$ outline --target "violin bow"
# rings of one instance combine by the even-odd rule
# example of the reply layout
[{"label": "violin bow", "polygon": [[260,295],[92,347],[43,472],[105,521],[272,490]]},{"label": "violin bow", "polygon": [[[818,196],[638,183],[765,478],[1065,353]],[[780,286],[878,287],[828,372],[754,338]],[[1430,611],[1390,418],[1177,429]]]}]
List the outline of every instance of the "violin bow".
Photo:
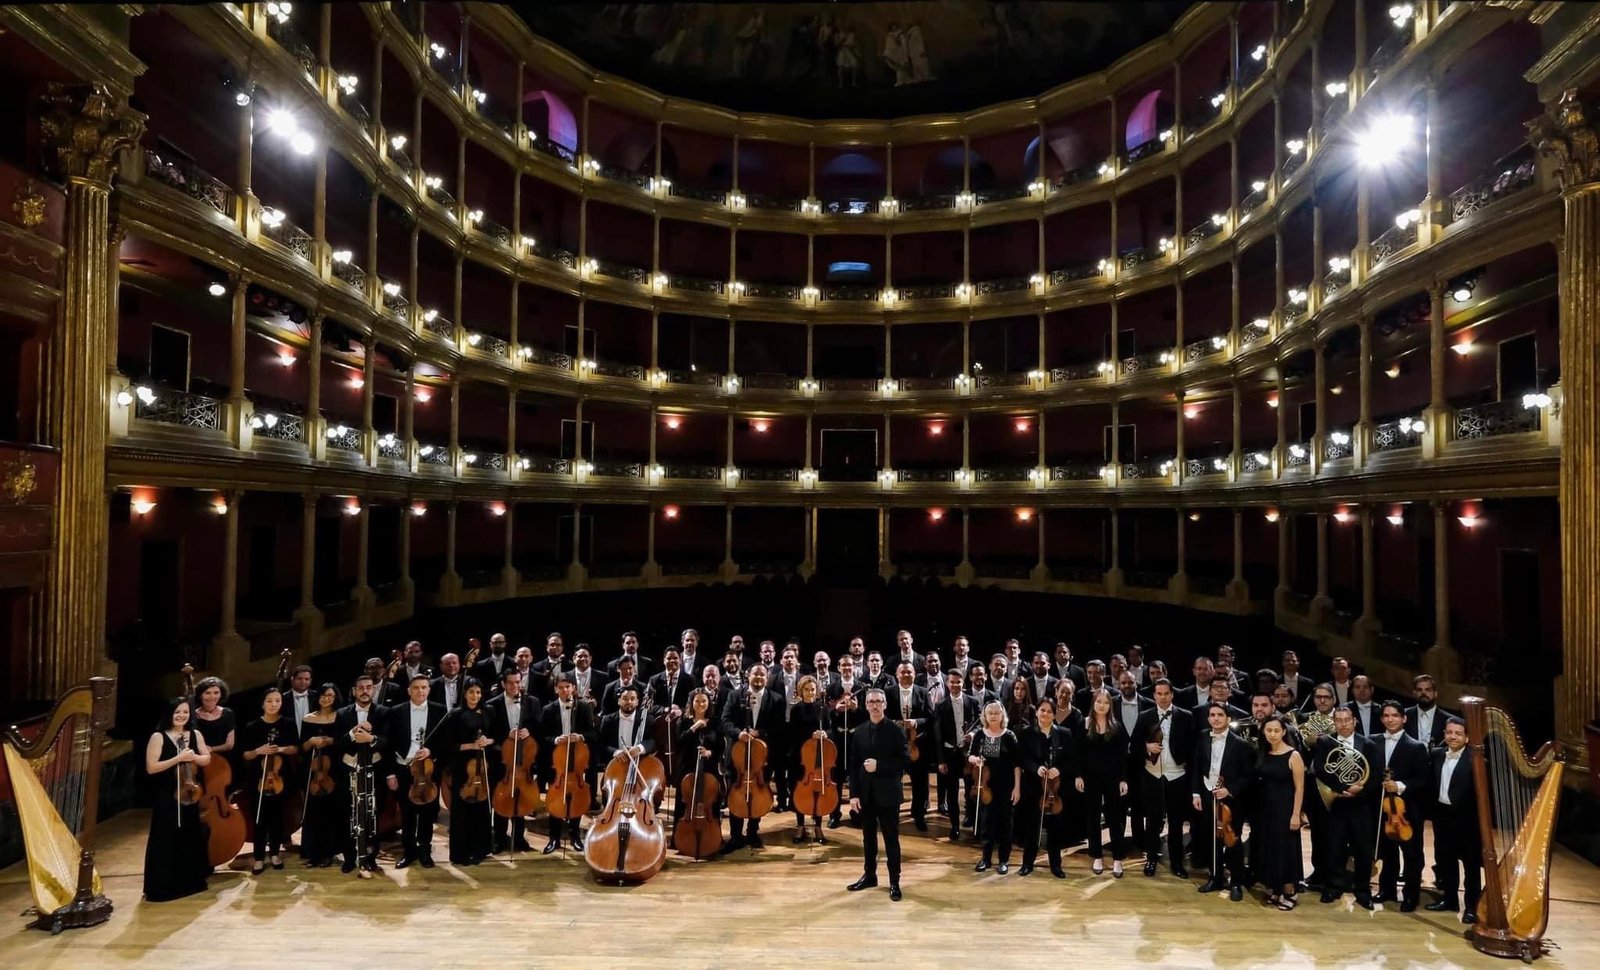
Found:
[{"label": "violin bow", "polygon": [[[973,787],[974,801],[973,824],[973,835],[976,840],[979,833],[979,816],[981,812],[983,781],[983,766],[980,755],[980,760]],[[975,752],[978,733],[974,732],[969,747],[969,757]]]}]

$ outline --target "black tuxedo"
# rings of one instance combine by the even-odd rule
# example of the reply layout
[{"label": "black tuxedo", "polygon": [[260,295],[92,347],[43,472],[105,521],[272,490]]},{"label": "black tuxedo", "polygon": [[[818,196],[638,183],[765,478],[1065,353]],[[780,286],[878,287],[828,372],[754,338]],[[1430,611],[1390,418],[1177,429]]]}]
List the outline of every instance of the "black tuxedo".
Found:
[{"label": "black tuxedo", "polygon": [[704,668],[714,664],[720,666],[720,661],[715,662],[697,652],[691,657],[680,652],[680,668],[682,673],[691,677],[694,684],[699,685],[702,679]]},{"label": "black tuxedo", "polygon": [[[1380,879],[1380,892],[1386,897],[1392,897],[1402,874],[1404,878],[1403,901],[1415,902],[1419,898],[1423,863],[1422,823],[1428,798],[1427,785],[1430,775],[1430,763],[1426,745],[1402,732],[1394,745],[1393,754],[1384,758],[1388,744],[1385,734],[1371,738],[1377,757],[1372,766],[1373,786],[1380,789],[1385,772],[1391,773],[1395,781],[1405,787],[1402,796],[1407,805],[1407,815],[1412,827],[1412,838],[1398,843],[1385,836],[1380,845],[1380,858],[1383,863]],[[1400,871],[1399,864],[1404,859],[1404,873]]]},{"label": "black tuxedo", "polygon": [[913,650],[909,657],[903,657],[898,654],[884,657],[884,671],[891,675],[891,679],[898,681],[898,667],[903,662],[910,662],[914,674],[919,674],[923,672],[925,658],[923,654],[918,654]]},{"label": "black tuxedo", "polygon": [[1414,705],[1405,709],[1406,720],[1404,731],[1409,736],[1423,742],[1430,751],[1443,745],[1445,727],[1450,715],[1436,705],[1433,709],[1430,730],[1427,737],[1419,737],[1418,731],[1420,712],[1418,706]]},{"label": "black tuxedo", "polygon": [[1069,662],[1065,667],[1052,659],[1051,670],[1058,680],[1063,677],[1070,679],[1076,688],[1084,686],[1086,682],[1086,677],[1084,669],[1081,665]]},{"label": "black tuxedo", "polygon": [[[1042,694],[1038,688],[1038,680],[1031,671],[1023,678],[1028,686],[1031,703],[1037,705],[1042,697],[1054,698],[1059,681],[1057,677],[1047,674],[1045,678],[1045,686]],[[1003,696],[1010,696],[1009,693]]]},{"label": "black tuxedo", "polygon": [[1277,674],[1280,682],[1290,687],[1292,694],[1292,708],[1298,708],[1310,704],[1315,685],[1311,679],[1303,674],[1297,674],[1291,679],[1285,677],[1281,671]]},{"label": "black tuxedo", "polygon": [[358,722],[356,707],[353,703],[337,710],[334,728],[334,750],[340,757],[335,759],[336,769],[341,772],[340,790],[348,791],[353,767],[345,764],[345,757],[351,758],[353,763],[365,762],[372,770],[374,796],[373,817],[367,821],[371,829],[365,841],[366,855],[358,860],[354,832],[347,828],[343,838],[345,858],[370,867],[376,867],[377,838],[376,819],[382,814],[382,806],[392,796],[385,787],[390,768],[384,755],[388,750],[387,727],[384,710],[375,704],[368,708],[368,725],[372,733],[372,742],[358,745],[349,736]]},{"label": "black tuxedo", "polygon": [[[1159,739],[1162,713],[1153,706],[1141,715],[1129,743],[1129,779],[1139,779],[1144,819],[1146,865],[1155,863],[1160,857],[1160,836],[1165,822],[1167,833],[1168,864],[1175,869],[1183,868],[1184,823],[1192,816],[1190,787],[1186,775],[1169,780],[1164,773],[1153,775],[1144,768],[1148,764],[1145,744],[1154,737]],[[1173,704],[1166,713],[1169,720],[1165,749],[1180,769],[1185,769],[1193,752],[1198,732],[1191,714]]]},{"label": "black tuxedo", "polygon": [[603,759],[602,768],[606,765],[623,749],[637,744],[643,746],[645,754],[653,754],[656,748],[647,714],[641,710],[635,710],[632,737],[624,739],[619,737],[621,718],[620,712],[609,714],[601,719],[599,729],[600,754]]},{"label": "black tuxedo", "polygon": [[[852,798],[860,800],[863,828],[864,873],[875,878],[876,870],[878,832],[882,831],[890,885],[898,886],[900,872],[900,848],[898,832],[898,819],[902,790],[902,779],[907,767],[908,758],[906,736],[900,726],[887,718],[877,723],[868,722],[852,730],[852,745],[860,754],[852,765],[850,791]],[[874,760],[874,771],[868,772],[864,768],[866,760]]]},{"label": "black tuxedo", "polygon": [[513,655],[507,651],[497,657],[492,653],[482,657],[474,664],[471,672],[483,685],[486,693],[496,693],[502,690],[502,676],[504,672],[515,667]]},{"label": "black tuxedo", "polygon": [[435,677],[430,683],[430,690],[429,697],[430,701],[445,706],[447,711],[457,709],[463,704],[466,676],[460,674],[454,679],[455,695],[454,703],[447,703],[446,692],[446,677]]},{"label": "black tuxedo", "polygon": [[[422,739],[415,738],[411,724],[411,706],[409,702],[387,709],[387,736],[395,763],[399,789],[409,787],[410,770],[402,764],[416,739],[433,753],[434,768],[431,780],[437,784],[444,764],[449,760],[436,751],[436,743],[444,739],[437,730],[447,714],[443,704],[427,702]],[[426,805],[417,805],[402,791],[397,791],[396,798],[401,808],[404,859],[430,859],[433,827],[439,813],[439,805],[437,799]]]},{"label": "black tuxedo", "polygon": [[[936,796],[939,809],[948,818],[952,832],[960,831],[963,803],[961,788],[965,774],[968,746],[963,736],[979,729],[981,710],[980,700],[964,689],[958,697],[947,696],[934,706],[931,719],[932,731],[931,742],[936,746],[938,775]],[[960,702],[963,719],[961,732],[957,732],[955,721],[955,704]]]},{"label": "black tuxedo", "polygon": [[408,696],[405,687],[395,681],[383,680],[374,683],[373,696],[373,706],[382,708],[386,708],[408,702]]},{"label": "black tuxedo", "polygon": [[895,682],[894,677],[888,673],[887,669],[883,670],[874,678],[859,668],[857,678],[869,688],[887,691]]},{"label": "black tuxedo", "polygon": [[[571,709],[571,733],[580,734],[591,755],[589,774],[590,788],[594,788],[594,779],[604,767],[596,747],[598,739],[597,722],[593,706],[574,699]],[[556,738],[562,735],[561,701],[557,699],[545,705],[541,710],[539,728],[541,748],[540,757],[546,781],[553,779],[555,771],[552,761]],[[567,834],[576,847],[580,835],[579,818],[573,818],[566,821]],[[549,837],[557,842],[561,838],[562,820],[551,815],[549,825]]]},{"label": "black tuxedo", "polygon": [[[643,683],[658,670],[658,665],[649,658],[641,654],[636,654],[631,658],[635,660],[634,677]],[[618,667],[623,657],[619,656],[608,663],[606,669],[607,676],[615,681],[619,676]]]},{"label": "black tuxedo", "polygon": [[[1195,708],[1192,712],[1201,731],[1205,732],[1209,708],[1212,702],[1208,700]],[[1249,711],[1230,702],[1226,705],[1227,715],[1230,722],[1248,719],[1250,715]]]},{"label": "black tuxedo", "polygon": [[1373,737],[1381,736],[1384,732],[1381,717],[1381,704],[1376,700],[1372,701],[1368,710],[1367,717],[1363,718],[1362,713],[1356,701],[1352,700],[1347,706],[1355,717],[1356,723],[1356,733]]},{"label": "black tuxedo", "polygon": [[[760,711],[752,712],[752,688],[747,684],[744,689],[731,693],[724,704],[721,715],[721,730],[728,743],[729,753],[742,730],[754,729],[767,746],[771,774],[781,782],[782,775],[778,774],[791,760],[786,756],[788,740],[786,727],[787,701],[783,694],[767,686],[759,693]],[[749,839],[759,834],[759,818],[746,819],[742,838]],[[736,840],[742,837],[736,821],[731,836]]]},{"label": "black tuxedo", "polygon": [[[1336,797],[1322,817],[1326,832],[1322,842],[1328,869],[1323,873],[1331,880],[1343,870],[1346,857],[1354,860],[1354,892],[1358,900],[1370,900],[1370,886],[1377,821],[1378,797],[1381,792],[1381,772],[1377,769],[1382,750],[1375,750],[1373,740],[1355,732],[1351,739],[1353,748],[1367,758],[1371,773],[1366,784],[1357,795]],[[1308,789],[1323,775],[1323,766],[1339,742],[1336,736],[1324,735],[1314,744]]]},{"label": "black tuxedo", "polygon": [[[504,762],[500,755],[500,748],[509,737],[511,732],[508,708],[513,706],[507,695],[503,692],[487,701],[484,705],[487,735],[496,744],[490,750],[491,777],[497,782],[513,766]],[[518,713],[518,725],[536,739],[540,736],[540,707],[528,692],[522,692],[514,705]],[[511,843],[507,836],[508,821],[512,836],[522,849],[525,819],[520,816],[511,819],[495,814],[495,835],[496,851],[504,851]],[[518,772],[522,772],[525,766],[517,765]]]},{"label": "black tuxedo", "polygon": [[[564,675],[573,678],[577,686],[575,697],[579,700],[588,700],[598,705],[603,696],[610,679],[605,672],[591,666],[585,673],[574,668],[566,671]],[[539,684],[548,684],[548,676],[535,680]],[[557,699],[552,695],[544,699],[547,704]],[[587,676],[587,692],[582,681]]]},{"label": "black tuxedo", "polygon": [[[652,702],[658,714],[675,705],[683,710],[687,710],[689,697],[693,690],[702,685],[700,676],[690,677],[686,671],[680,669],[672,688],[668,687],[669,678],[665,670],[657,673],[649,680],[648,687],[653,693]],[[641,702],[644,695],[641,691]]]},{"label": "black tuxedo", "polygon": [[1477,811],[1473,753],[1470,747],[1463,748],[1452,772],[1447,790],[1441,791],[1441,780],[1448,753],[1445,747],[1432,750],[1427,800],[1408,798],[1408,806],[1419,803],[1425,805],[1434,830],[1435,870],[1436,885],[1445,901],[1455,903],[1461,880],[1461,870],[1465,871],[1465,904],[1467,912],[1475,912],[1482,889],[1481,858],[1481,839]]},{"label": "black tuxedo", "polygon": [[1086,712],[1092,709],[1093,696],[1096,690],[1104,689],[1115,696],[1119,691],[1107,681],[1102,681],[1101,688],[1091,688],[1085,685],[1080,685],[1073,698],[1073,706],[1081,712]]},{"label": "black tuxedo", "polygon": [[625,686],[631,688],[636,691],[639,702],[642,706],[646,689],[646,683],[637,677],[633,681],[626,685],[619,679],[608,682],[599,696],[599,714],[603,716],[616,713],[620,706],[619,698]]},{"label": "black tuxedo", "polygon": [[911,786],[911,814],[914,821],[924,824],[928,800],[928,773],[937,762],[938,746],[932,727],[932,706],[925,688],[912,684],[909,706],[903,704],[900,686],[897,682],[886,694],[886,718],[898,722],[909,720],[917,731],[917,748],[914,761],[908,762]]},{"label": "black tuxedo", "polygon": [[947,672],[952,669],[959,670],[963,677],[964,683],[968,677],[970,666],[977,662],[970,654],[963,660],[957,660],[953,659],[949,664],[944,666],[944,670]]},{"label": "black tuxedo", "polygon": [[[1211,873],[1213,880],[1221,880],[1225,868],[1230,878],[1230,885],[1241,884],[1244,858],[1243,829],[1248,814],[1249,790],[1257,769],[1257,750],[1253,744],[1231,730],[1225,734],[1220,765],[1213,765],[1212,734],[1209,729],[1200,733],[1189,761],[1188,772],[1192,795],[1200,799],[1199,819],[1208,826],[1213,835]],[[1222,802],[1231,808],[1232,827],[1237,840],[1232,847],[1226,847],[1210,821],[1215,808],[1211,790],[1205,783],[1206,777],[1215,769],[1230,797]]]}]

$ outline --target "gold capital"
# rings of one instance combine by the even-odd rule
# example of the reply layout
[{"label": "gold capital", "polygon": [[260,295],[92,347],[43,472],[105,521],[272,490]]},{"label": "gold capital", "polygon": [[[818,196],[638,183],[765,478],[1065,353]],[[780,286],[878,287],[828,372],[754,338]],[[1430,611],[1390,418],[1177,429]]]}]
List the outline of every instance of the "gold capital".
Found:
[{"label": "gold capital", "polygon": [[52,82],[43,96],[41,124],[50,163],[55,175],[63,179],[81,179],[108,185],[114,175],[120,154],[135,145],[143,134],[145,115],[124,106],[102,83],[75,85]]},{"label": "gold capital", "polygon": [[1576,89],[1568,88],[1544,114],[1527,123],[1530,142],[1539,153],[1554,159],[1555,173],[1563,192],[1600,181],[1600,141],[1595,124],[1586,117],[1583,104]]}]

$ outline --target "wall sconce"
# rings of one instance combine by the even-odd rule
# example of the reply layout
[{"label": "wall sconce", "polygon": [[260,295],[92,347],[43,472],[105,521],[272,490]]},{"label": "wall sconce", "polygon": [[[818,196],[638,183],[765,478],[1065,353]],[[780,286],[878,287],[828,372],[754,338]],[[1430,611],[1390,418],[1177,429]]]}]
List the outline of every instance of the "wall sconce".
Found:
[{"label": "wall sconce", "polygon": [[1227,470],[1228,463],[1227,459],[1219,457],[1213,459],[1212,464],[1213,469],[1219,472]]},{"label": "wall sconce", "polygon": [[1264,467],[1270,465],[1270,456],[1265,452],[1256,452],[1252,456],[1256,463]]},{"label": "wall sconce", "polygon": [[1346,509],[1341,508],[1333,513],[1334,520],[1342,524],[1347,523],[1353,520],[1354,515]]},{"label": "wall sconce", "polygon": [[680,508],[676,505],[664,505],[661,510],[663,519],[674,520],[678,518],[680,513]]},{"label": "wall sconce", "polygon": [[1029,508],[1020,508],[1016,510],[1015,515],[1018,522],[1023,523],[1031,522],[1034,516],[1033,510]]},{"label": "wall sconce", "polygon": [[659,293],[665,290],[669,284],[669,278],[666,274],[658,273],[652,277],[652,285],[654,290]]},{"label": "wall sconce", "polygon": [[469,452],[462,455],[463,462],[468,465],[475,465],[478,460],[478,454]]},{"label": "wall sconce", "polygon": [[1158,363],[1165,365],[1170,364],[1176,359],[1171,350],[1163,350],[1158,355]]},{"label": "wall sconce", "polygon": [[1303,139],[1296,138],[1286,141],[1285,148],[1291,156],[1297,155],[1304,151],[1306,143]]},{"label": "wall sconce", "polygon": [[729,208],[736,211],[742,211],[747,207],[748,201],[744,193],[737,191],[733,191],[728,194],[727,201]]},{"label": "wall sconce", "polygon": [[1396,362],[1389,365],[1384,372],[1387,377],[1391,379],[1395,379],[1399,377],[1402,372],[1401,364]]},{"label": "wall sconce", "polygon": [[801,293],[803,301],[808,304],[814,304],[818,299],[820,295],[819,289],[814,286],[808,285],[802,288]]},{"label": "wall sconce", "polygon": [[799,471],[799,482],[803,488],[809,488],[813,487],[816,481],[816,472],[810,468],[806,468]]},{"label": "wall sconce", "polygon": [[1267,406],[1274,409],[1278,408],[1280,403],[1279,398],[1275,395],[1268,397],[1266,400]]},{"label": "wall sconce", "polygon": [[739,378],[735,375],[728,375],[723,382],[725,392],[729,394],[737,394],[739,390],[740,382]]},{"label": "wall sconce", "polygon": [[423,457],[431,456],[435,450],[435,446],[430,444],[428,445],[422,445],[418,453]]},{"label": "wall sconce", "polygon": [[821,212],[821,205],[820,201],[814,198],[808,198],[801,201],[800,206],[800,211],[802,215],[809,216],[818,216]]},{"label": "wall sconce", "polygon": [[1306,457],[1307,452],[1303,445],[1297,443],[1290,444],[1288,450],[1291,456],[1298,459]]},{"label": "wall sconce", "polygon": [[[226,295],[227,291],[227,287],[221,282],[212,282],[208,287],[208,292],[211,296],[220,298]],[[265,211],[263,214],[263,221],[265,221]]]},{"label": "wall sconce", "polygon": [[360,376],[352,376],[348,382],[349,386],[353,389],[360,389],[364,387],[364,378]]},{"label": "wall sconce", "polygon": [[1404,514],[1396,512],[1387,515],[1385,518],[1392,526],[1399,527],[1404,524]]},{"label": "wall sconce", "polygon": [[928,434],[933,437],[941,437],[945,429],[944,422],[940,421],[932,421],[928,423]]},{"label": "wall sconce", "polygon": [[1019,433],[1027,433],[1031,426],[1027,418],[1018,418],[1013,423],[1015,431]]},{"label": "wall sconce", "polygon": [[729,466],[726,470],[726,482],[729,487],[737,486],[740,477],[740,472],[738,468]]},{"label": "wall sconce", "polygon": [[973,293],[973,289],[970,283],[964,282],[957,285],[955,289],[955,294],[958,300],[969,301]]},{"label": "wall sconce", "polygon": [[887,216],[894,216],[899,210],[899,201],[891,196],[886,196],[880,201],[879,208],[880,213]]},{"label": "wall sconce", "polygon": [[802,392],[807,395],[815,395],[820,388],[820,382],[810,377],[801,380],[799,385]]},{"label": "wall sconce", "polygon": [[882,487],[887,490],[893,487],[895,480],[895,472],[891,469],[885,469],[880,472],[879,477]]},{"label": "wall sconce", "polygon": [[410,514],[415,518],[421,518],[426,514],[427,508],[425,503],[417,502],[410,505]]},{"label": "wall sconce", "polygon": [[891,378],[883,378],[879,384],[879,390],[881,395],[887,397],[893,395],[896,389],[896,382]]},{"label": "wall sconce", "polygon": [[1268,523],[1277,523],[1280,518],[1280,513],[1275,509],[1268,509],[1265,513],[1265,518]]},{"label": "wall sconce", "polygon": [[393,297],[399,296],[401,292],[401,288],[399,284],[391,281],[383,282],[382,291],[386,296]]},{"label": "wall sconce", "polygon": [[131,500],[130,507],[134,513],[141,516],[148,515],[156,506],[157,502],[147,499],[136,498]]},{"label": "wall sconce", "polygon": [[1409,434],[1414,433],[1419,435],[1425,432],[1426,426],[1422,418],[1402,417],[1398,423],[1398,427],[1402,434]]},{"label": "wall sconce", "polygon": [[533,255],[537,245],[535,236],[521,236],[521,244],[525,254]]},{"label": "wall sconce", "polygon": [[771,425],[770,421],[766,419],[757,419],[752,422],[752,429],[755,433],[764,434],[770,429]]},{"label": "wall sconce", "polygon": [[1328,389],[1331,394],[1335,396],[1342,395],[1343,389],[1341,384],[1330,385]]},{"label": "wall sconce", "polygon": [[1350,436],[1346,433],[1342,431],[1335,431],[1330,434],[1330,439],[1334,444],[1342,446],[1350,443]]},{"label": "wall sconce", "polygon": [[964,191],[957,194],[955,198],[955,206],[958,211],[969,211],[975,206],[975,194],[969,191]]},{"label": "wall sconce", "polygon": [[1200,414],[1200,407],[1191,405],[1184,408],[1183,414],[1186,420],[1194,420],[1198,418]]},{"label": "wall sconce", "polygon": [[1097,169],[1098,174],[1102,177],[1106,177],[1114,174],[1114,167],[1111,161],[1107,160],[1102,162]]},{"label": "wall sconce", "polygon": [[938,523],[944,518],[945,514],[944,510],[940,508],[930,508],[927,513],[930,521],[934,523]]},{"label": "wall sconce", "polygon": [[1334,81],[1326,84],[1325,89],[1326,94],[1330,97],[1335,97],[1348,92],[1348,83],[1344,81]]},{"label": "wall sconce", "polygon": [[898,291],[892,288],[887,288],[882,291],[880,296],[883,306],[887,308],[895,306],[898,300]]},{"label": "wall sconce", "polygon": [[1465,528],[1470,530],[1475,528],[1483,521],[1480,517],[1474,514],[1465,514],[1457,517],[1460,524]]},{"label": "wall sconce", "polygon": [[354,517],[359,515],[362,510],[362,506],[357,501],[352,499],[340,508],[342,513],[348,517]]},{"label": "wall sconce", "polygon": [[681,418],[675,415],[669,415],[664,418],[664,425],[670,430],[678,430],[681,426]]},{"label": "wall sconce", "polygon": [[427,388],[418,388],[413,395],[418,403],[425,404],[431,401],[432,394]]},{"label": "wall sconce", "polygon": [[1524,394],[1521,400],[1523,409],[1542,409],[1547,408],[1552,404],[1552,399],[1548,393],[1540,391],[1526,394]]},{"label": "wall sconce", "polygon": [[1198,522],[1201,516],[1199,512],[1190,512],[1187,517],[1190,522]]},{"label": "wall sconce", "polygon": [[392,151],[401,151],[407,143],[407,136],[400,134],[394,134],[389,140],[389,144]]},{"label": "wall sconce", "polygon": [[489,510],[492,515],[496,517],[503,517],[507,512],[507,506],[502,502],[494,502],[489,504]]},{"label": "wall sconce", "polygon": [[1473,352],[1474,343],[1469,339],[1451,345],[1451,350],[1459,356],[1465,356]]}]

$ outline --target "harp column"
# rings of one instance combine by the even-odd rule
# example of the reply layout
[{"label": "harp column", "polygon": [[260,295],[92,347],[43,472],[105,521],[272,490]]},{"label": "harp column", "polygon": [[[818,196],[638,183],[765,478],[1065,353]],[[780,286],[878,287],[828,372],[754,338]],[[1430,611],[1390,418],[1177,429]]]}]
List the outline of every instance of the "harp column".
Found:
[{"label": "harp column", "polygon": [[1597,123],[1587,115],[1576,89],[1567,89],[1529,128],[1531,140],[1560,186],[1564,204],[1564,237],[1558,271],[1561,383],[1560,433],[1562,448],[1559,482],[1561,515],[1563,672],[1556,682],[1556,737],[1577,773],[1588,772],[1585,726],[1595,716],[1600,694],[1600,534],[1600,483],[1593,472],[1600,455],[1600,361],[1592,350],[1600,340],[1600,152],[1596,149]]},{"label": "harp column", "polygon": [[29,696],[58,696],[98,672],[105,661],[106,578],[103,557],[109,526],[105,457],[110,396],[105,367],[116,324],[110,317],[111,295],[109,201],[112,180],[122,157],[142,136],[145,118],[102,84],[66,85],[52,82],[42,99],[40,123],[44,152],[54,174],[66,183],[62,300],[59,321],[50,337],[46,365],[48,441],[59,449],[59,484],[52,525],[55,545],[46,592],[45,643],[52,645],[33,669]]}]

